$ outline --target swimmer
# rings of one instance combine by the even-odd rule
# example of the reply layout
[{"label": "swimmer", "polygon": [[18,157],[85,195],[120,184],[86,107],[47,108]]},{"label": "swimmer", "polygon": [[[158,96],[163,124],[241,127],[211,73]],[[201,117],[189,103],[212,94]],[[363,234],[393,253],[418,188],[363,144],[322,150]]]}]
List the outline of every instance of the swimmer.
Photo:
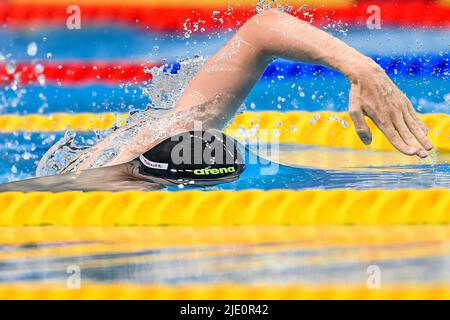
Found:
[{"label": "swimmer", "polygon": [[[76,172],[101,166],[110,166],[127,163],[137,158],[169,137],[188,131],[194,130],[194,124],[200,122],[203,130],[214,128],[222,129],[234,116],[242,102],[272,60],[277,57],[326,66],[344,74],[351,82],[349,97],[349,112],[359,137],[366,146],[372,143],[372,135],[364,117],[370,118],[398,150],[407,155],[415,155],[424,159],[433,146],[427,137],[428,130],[418,116],[409,100],[390,79],[381,67],[371,59],[329,34],[287,13],[274,9],[268,9],[250,18],[236,33],[223,48],[205,62],[200,70],[192,79],[172,110],[161,116],[160,125],[156,126],[153,122],[143,120],[136,123],[130,123],[120,128],[95,145],[79,153],[65,167],[60,169],[58,173]],[[40,161],[37,171],[38,176],[57,148],[53,147]],[[117,145],[125,140],[125,134],[128,140],[125,145],[117,149]],[[110,155],[105,163],[105,156],[109,151]]]},{"label": "swimmer", "polygon": [[245,169],[242,145],[218,130],[210,130],[204,131],[194,131],[184,132],[166,139],[135,159],[126,163],[80,171],[66,173],[61,175],[53,175],[0,184],[0,192],[11,191],[46,191],[57,192],[70,191],[91,191],[156,190],[166,187],[175,186],[179,188],[184,186],[207,187],[234,181],[238,179]]}]

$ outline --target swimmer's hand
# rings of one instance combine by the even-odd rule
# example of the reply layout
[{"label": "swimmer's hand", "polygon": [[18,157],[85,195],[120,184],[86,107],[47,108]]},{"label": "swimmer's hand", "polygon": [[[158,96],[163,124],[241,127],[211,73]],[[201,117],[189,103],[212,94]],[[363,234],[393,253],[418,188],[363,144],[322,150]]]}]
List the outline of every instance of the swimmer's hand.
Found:
[{"label": "swimmer's hand", "polygon": [[403,153],[407,155],[416,155],[423,159],[428,156],[428,151],[433,150],[433,145],[427,137],[428,130],[415,111],[410,101],[391,80],[382,69],[371,58],[366,58],[361,60],[361,65],[353,67],[353,71],[348,76],[351,82],[349,109],[350,116],[354,123],[358,135],[364,144],[369,145],[372,141],[372,134],[365,120],[365,116],[369,117],[378,127],[392,144],[396,148]]}]

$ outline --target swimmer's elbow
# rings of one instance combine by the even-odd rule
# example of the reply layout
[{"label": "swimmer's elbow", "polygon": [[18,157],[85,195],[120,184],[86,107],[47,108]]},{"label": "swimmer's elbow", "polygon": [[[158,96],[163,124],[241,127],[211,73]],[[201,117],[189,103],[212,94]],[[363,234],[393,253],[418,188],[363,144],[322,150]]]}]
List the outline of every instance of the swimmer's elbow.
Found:
[{"label": "swimmer's elbow", "polygon": [[279,16],[285,14],[278,9],[271,9],[263,10],[252,17],[240,28],[238,32],[238,36],[252,44],[255,47],[260,50],[264,50],[268,43],[270,43],[270,31],[274,26],[278,20]]},{"label": "swimmer's elbow", "polygon": [[297,28],[301,26],[305,22],[293,16],[278,9],[273,8],[271,9],[264,10],[250,18],[244,25],[239,32],[241,33],[243,38],[250,39],[249,41],[261,51],[271,55],[276,53],[282,45],[283,37],[286,33],[291,32],[290,28],[294,27]]},{"label": "swimmer's elbow", "polygon": [[277,21],[277,18],[285,14],[277,9],[270,9],[264,10],[260,12],[248,19],[241,29],[243,31],[251,32],[251,34],[262,34],[272,25]]},{"label": "swimmer's elbow", "polygon": [[263,10],[259,12],[250,19],[249,20],[249,21],[254,20],[264,21],[265,20],[271,20],[275,18],[278,18],[287,14],[276,8],[271,8],[269,9]]}]

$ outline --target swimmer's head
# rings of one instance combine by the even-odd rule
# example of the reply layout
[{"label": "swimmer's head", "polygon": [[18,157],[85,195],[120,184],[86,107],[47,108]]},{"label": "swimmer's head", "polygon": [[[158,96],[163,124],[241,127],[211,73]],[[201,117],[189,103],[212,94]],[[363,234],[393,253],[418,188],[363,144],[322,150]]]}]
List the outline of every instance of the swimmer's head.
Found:
[{"label": "swimmer's head", "polygon": [[245,169],[244,159],[238,149],[238,145],[235,140],[216,130],[209,130],[207,131],[193,131],[181,133],[174,136],[163,141],[147,152],[139,157],[140,162],[139,173],[142,175],[168,185],[180,185],[209,186],[233,181],[237,179]]}]

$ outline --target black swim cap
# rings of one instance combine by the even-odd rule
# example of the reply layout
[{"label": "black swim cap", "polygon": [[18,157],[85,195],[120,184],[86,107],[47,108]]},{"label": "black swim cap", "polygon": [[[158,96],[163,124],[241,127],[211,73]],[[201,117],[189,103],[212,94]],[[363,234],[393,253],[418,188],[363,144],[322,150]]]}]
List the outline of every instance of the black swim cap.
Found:
[{"label": "black swim cap", "polygon": [[181,185],[208,186],[233,181],[237,179],[245,169],[244,159],[238,149],[238,145],[235,140],[216,130],[209,130],[207,131],[191,131],[178,134],[161,142],[150,150],[139,157],[140,163],[139,173],[143,175],[152,177],[169,185]]}]

